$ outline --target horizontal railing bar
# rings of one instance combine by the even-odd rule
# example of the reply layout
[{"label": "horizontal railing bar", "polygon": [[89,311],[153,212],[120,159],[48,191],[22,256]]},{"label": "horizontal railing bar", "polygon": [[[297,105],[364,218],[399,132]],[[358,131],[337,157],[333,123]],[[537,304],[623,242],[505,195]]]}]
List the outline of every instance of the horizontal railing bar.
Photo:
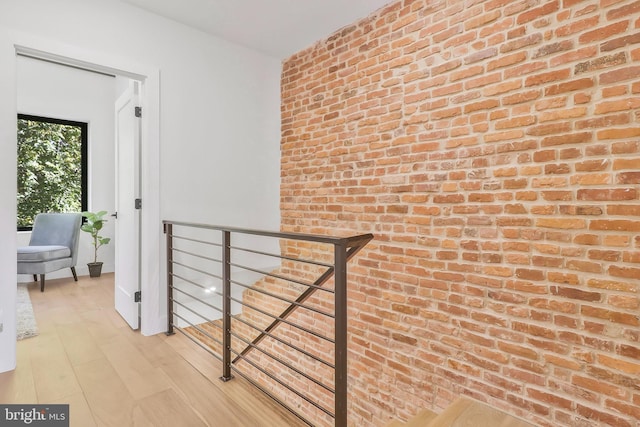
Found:
[{"label": "horizontal railing bar", "polygon": [[214,230],[233,232],[237,233],[280,238],[294,240],[300,240],[341,245],[345,245],[349,247],[364,240],[368,241],[372,239],[374,235],[368,234],[353,236],[345,238],[325,236],[309,234],[286,232],[277,232],[239,228],[235,227],[222,226],[167,220],[163,220],[163,224],[171,224],[175,225]]},{"label": "horizontal railing bar", "polygon": [[238,321],[244,324],[281,343],[312,359],[321,363],[335,370],[335,365],[323,359],[318,357],[307,351],[270,333],[243,319],[238,316],[231,316],[232,320]]},{"label": "horizontal railing bar", "polygon": [[[216,290],[211,290],[211,288],[204,286],[189,279],[187,279],[181,276],[171,272],[171,276],[177,278],[195,286],[206,291],[208,291],[211,293],[223,297],[222,293],[221,293]],[[175,284],[174,287],[175,289]]]},{"label": "horizontal railing bar", "polygon": [[233,297],[230,297],[230,300],[234,301],[237,303],[254,310],[260,313],[273,319],[287,324],[295,328],[317,337],[333,344],[335,344],[334,339],[325,336],[321,334],[301,326],[294,323],[283,318],[278,317],[264,311],[256,307],[246,303]]},{"label": "horizontal railing bar", "polygon": [[247,375],[243,373],[239,370],[233,366],[230,368],[233,370],[245,380],[261,391],[277,403],[279,404],[299,419],[310,427],[314,427],[314,424],[312,423],[303,416],[297,412],[288,405],[278,398],[272,393],[262,386],[257,382],[253,380]]},{"label": "horizontal railing bar", "polygon": [[231,332],[232,335],[249,346],[254,348],[258,351],[264,354],[289,369],[304,377],[333,394],[335,394],[335,390],[318,380],[310,376],[299,369],[281,360],[281,359],[267,351],[253,344],[239,335],[233,332]]},{"label": "horizontal railing bar", "polygon": [[222,280],[222,277],[212,273],[202,270],[196,268],[179,262],[174,260],[172,261],[174,265],[178,265],[193,271],[195,271],[210,277],[216,278]]},{"label": "horizontal railing bar", "polygon": [[230,263],[230,265],[236,267],[265,275],[301,285],[306,287],[315,289],[330,293],[336,293],[331,289],[322,287],[294,279],[284,276],[249,267],[240,264],[234,263]]},{"label": "horizontal railing bar", "polygon": [[171,249],[175,252],[183,253],[192,256],[211,261],[219,263],[223,262],[222,261],[218,259],[201,255],[191,252],[180,249],[174,248]]},{"label": "horizontal railing bar", "polygon": [[202,240],[191,238],[189,238],[184,236],[174,235],[170,236],[175,239],[179,239],[200,243],[206,244],[219,247],[223,246],[219,243],[218,243]]},{"label": "horizontal railing bar", "polygon": [[220,345],[223,343],[214,337],[213,337],[203,330],[196,325],[190,322],[175,312],[172,312],[173,315],[179,318],[187,323],[204,335],[205,335],[212,340]]},{"label": "horizontal railing bar", "polygon": [[[179,275],[174,273],[170,273],[170,274],[171,277],[175,277],[193,285],[202,289],[205,290],[210,289],[189,279],[187,279]],[[217,295],[221,295],[221,294],[217,292],[213,292],[217,294]],[[173,287],[175,288],[175,283]]]},{"label": "horizontal railing bar", "polygon": [[183,304],[179,302],[174,299],[173,302],[184,308],[194,314],[210,323],[214,322],[214,320],[213,319],[209,319],[203,315],[195,311]]},{"label": "horizontal railing bar", "polygon": [[332,264],[324,263],[319,261],[315,261],[302,258],[297,258],[276,254],[261,251],[240,247],[235,246],[231,246],[231,249],[262,255],[298,262],[315,265],[322,266],[329,268],[334,266]]},{"label": "horizontal railing bar", "polygon": [[333,319],[336,317],[331,314],[315,308],[288,299],[277,295],[259,288],[247,285],[237,281],[231,280],[230,282],[237,285],[263,294],[299,307],[305,309],[309,310]]},{"label": "horizontal railing bar", "polygon": [[183,331],[181,327],[174,326],[174,329],[181,333],[195,343],[202,348],[221,362],[222,362],[222,358],[211,350],[211,349],[207,347],[193,337],[189,334]]},{"label": "horizontal railing bar", "polygon": [[[221,313],[223,313],[221,309],[202,300],[178,288],[174,287],[173,288],[174,290],[179,292],[192,298],[200,303],[212,308],[216,310]],[[172,301],[176,301],[177,302],[174,298]]]},{"label": "horizontal railing bar", "polygon": [[[294,388],[290,386],[266,370],[260,367],[255,363],[246,357],[235,351],[231,348],[231,352],[235,354],[237,358],[241,359],[248,363],[261,372],[266,375],[274,381],[287,389],[306,401],[321,411],[333,418],[336,416],[333,413],[319,404],[313,401],[308,397]],[[233,370],[238,372],[239,368],[237,367],[232,365]]]}]

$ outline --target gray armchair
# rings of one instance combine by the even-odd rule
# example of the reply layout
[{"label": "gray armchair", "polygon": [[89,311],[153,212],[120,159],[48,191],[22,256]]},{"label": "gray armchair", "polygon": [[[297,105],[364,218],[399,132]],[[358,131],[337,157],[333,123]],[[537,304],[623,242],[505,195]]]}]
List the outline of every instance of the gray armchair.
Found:
[{"label": "gray armchair", "polygon": [[78,213],[43,213],[36,216],[33,227],[29,245],[24,247],[18,247],[17,262],[17,274],[32,274],[36,282],[39,273],[42,293],[44,292],[45,282],[45,274],[65,268],[70,268],[76,282],[77,276],[75,269],[82,216]]}]

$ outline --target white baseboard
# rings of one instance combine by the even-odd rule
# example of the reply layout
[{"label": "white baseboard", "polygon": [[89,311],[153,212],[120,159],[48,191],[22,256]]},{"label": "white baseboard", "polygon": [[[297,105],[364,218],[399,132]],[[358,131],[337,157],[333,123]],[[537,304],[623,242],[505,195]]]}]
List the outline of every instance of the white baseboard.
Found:
[{"label": "white baseboard", "polygon": [[[68,278],[73,277],[70,268],[65,268],[60,270],[46,274],[46,280],[50,280],[62,278]],[[78,276],[88,276],[89,272],[88,268],[85,263],[84,265],[76,265],[76,272]],[[17,283],[27,283],[33,281],[33,275],[25,274],[18,274],[17,279]],[[102,270],[103,273],[111,273],[115,271],[115,268],[113,264],[104,264]]]}]

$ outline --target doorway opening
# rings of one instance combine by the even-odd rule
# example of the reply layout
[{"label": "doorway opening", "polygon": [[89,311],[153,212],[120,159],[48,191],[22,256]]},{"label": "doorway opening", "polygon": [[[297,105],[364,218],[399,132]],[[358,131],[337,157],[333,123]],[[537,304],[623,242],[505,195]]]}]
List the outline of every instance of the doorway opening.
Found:
[{"label": "doorway opening", "polygon": [[[118,106],[115,102],[119,93],[112,92],[112,101],[110,105],[112,137],[108,147],[113,155],[104,158],[105,144],[101,147],[90,141],[87,156],[91,159],[88,168],[89,193],[88,204],[89,210],[107,210],[115,216],[110,219],[112,236],[117,233],[128,237],[114,239],[113,252],[111,256],[111,271],[115,271],[117,278],[129,277],[126,283],[137,288],[124,298],[116,298],[115,306],[126,304],[129,308],[120,311],[134,329],[141,328],[143,335],[151,335],[161,331],[165,323],[161,316],[155,314],[161,311],[154,307],[162,298],[150,298],[150,310],[145,310],[144,305],[133,299],[141,293],[142,277],[159,279],[159,266],[141,268],[139,261],[143,252],[159,253],[159,240],[161,232],[158,209],[158,181],[153,172],[158,170],[157,137],[158,117],[152,113],[158,110],[157,106],[148,109],[152,112],[145,121],[138,117],[134,125],[137,142],[135,150],[127,153],[117,147],[119,134],[129,131],[132,126],[125,124],[126,130],[115,128]],[[137,97],[133,111],[150,99],[157,99],[157,76],[151,78],[151,85],[147,76],[107,66],[99,65],[27,48],[16,47],[17,63],[24,60],[36,61],[42,64],[70,69],[78,73],[98,75],[104,78],[126,82],[117,87],[133,87]],[[140,209],[133,208],[136,220],[125,225],[119,223],[126,215],[127,205],[136,206],[134,201],[142,199],[141,177],[146,173],[147,186],[144,191],[146,201],[148,205],[146,214]],[[124,191],[117,191],[117,187],[125,188],[124,182],[132,178],[130,193],[135,196],[126,203],[116,201]],[[18,89],[18,111],[22,112],[43,114],[39,111],[21,109],[20,100],[23,93]],[[131,312],[130,306],[135,308],[135,320],[130,322],[125,314]],[[105,187],[105,181],[111,181],[106,191],[98,191],[90,187]],[[127,165],[118,167],[118,162],[123,161],[126,155],[130,156]],[[126,246],[129,255],[117,256],[121,248]],[[87,120],[90,129],[96,126],[95,120]],[[56,117],[78,118],[67,113]],[[147,162],[142,161],[142,149],[147,156]],[[133,171],[128,176],[121,175],[121,171]],[[149,225],[146,230],[140,229],[145,223]],[[117,260],[128,260],[124,265]],[[137,246],[131,251],[131,242]],[[143,222],[143,216],[151,220]],[[142,147],[144,137],[147,145]],[[18,81],[22,76],[18,72]],[[128,256],[133,252],[135,257]],[[153,232],[148,231],[153,226]]]}]

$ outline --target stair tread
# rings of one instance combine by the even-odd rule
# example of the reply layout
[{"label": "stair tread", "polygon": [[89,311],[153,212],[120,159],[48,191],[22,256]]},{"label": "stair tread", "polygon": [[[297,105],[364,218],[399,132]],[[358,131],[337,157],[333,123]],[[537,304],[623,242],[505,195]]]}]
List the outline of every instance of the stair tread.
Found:
[{"label": "stair tread", "polygon": [[533,425],[499,410],[484,404],[465,397],[461,397],[454,402],[428,424],[422,424],[426,427],[534,427]]},{"label": "stair tread", "polygon": [[415,416],[405,424],[405,427],[424,427],[428,425],[431,421],[437,417],[436,413],[427,409],[423,409]]}]

